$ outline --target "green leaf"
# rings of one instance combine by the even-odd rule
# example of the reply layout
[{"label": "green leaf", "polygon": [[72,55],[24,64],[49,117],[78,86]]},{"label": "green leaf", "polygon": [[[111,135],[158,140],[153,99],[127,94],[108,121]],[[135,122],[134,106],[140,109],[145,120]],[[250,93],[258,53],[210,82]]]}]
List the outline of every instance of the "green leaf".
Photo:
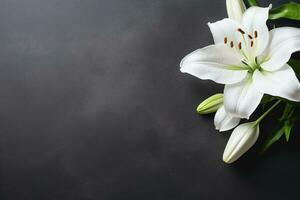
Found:
[{"label": "green leaf", "polygon": [[256,6],[257,5],[257,1],[255,0],[248,0],[249,5],[252,6]]},{"label": "green leaf", "polygon": [[290,120],[289,120],[285,122],[284,129],[285,136],[287,143],[289,140],[291,131],[294,125],[294,122]]},{"label": "green leaf", "polygon": [[290,59],[288,63],[293,69],[298,76],[300,75],[300,61],[295,59]]},{"label": "green leaf", "polygon": [[262,152],[264,152],[268,149],[277,141],[278,141],[284,134],[287,142],[288,142],[290,137],[291,131],[295,123],[294,115],[296,114],[294,106],[288,103],[287,103],[285,107],[282,115],[278,122],[279,123],[277,127],[268,137],[265,143],[262,148]]},{"label": "green leaf", "polygon": [[299,107],[295,107],[295,110],[292,117],[290,118],[294,121],[300,120],[300,111]]},{"label": "green leaf", "polygon": [[264,95],[260,103],[260,104],[264,104],[268,103],[277,99],[278,98],[268,95]]},{"label": "green leaf", "polygon": [[280,119],[279,118],[279,122],[283,122],[287,120],[289,120],[292,115],[294,111],[293,106],[290,104],[286,104],[285,108],[284,109],[283,113]]},{"label": "green leaf", "polygon": [[271,10],[269,15],[269,19],[274,19],[285,18],[295,20],[300,20],[300,3],[290,2],[285,4],[277,8],[275,8]]},{"label": "green leaf", "polygon": [[275,100],[279,100],[277,99],[279,98],[268,95],[265,94],[262,99],[260,103],[262,110],[263,111],[267,110],[266,109],[266,107],[268,104],[269,103]]},{"label": "green leaf", "polygon": [[276,129],[271,133],[267,139],[266,143],[263,145],[262,149],[262,153],[269,149],[272,145],[282,137],[284,133],[284,126],[280,127]]}]

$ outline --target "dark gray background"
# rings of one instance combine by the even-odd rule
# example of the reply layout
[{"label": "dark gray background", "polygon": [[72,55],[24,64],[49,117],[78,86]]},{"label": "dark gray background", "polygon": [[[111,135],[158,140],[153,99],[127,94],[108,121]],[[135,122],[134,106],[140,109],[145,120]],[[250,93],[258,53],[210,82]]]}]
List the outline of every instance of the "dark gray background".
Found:
[{"label": "dark gray background", "polygon": [[[1,200],[163,200],[236,199],[250,200],[255,199],[299,199],[300,173],[299,135],[296,129],[289,144],[281,142],[262,156],[258,155],[259,143],[245,156],[233,165],[227,165],[222,162],[222,154],[230,133],[219,133],[214,130],[213,117],[199,117],[195,112],[195,107],[206,97],[222,90],[222,86],[209,81],[201,81],[193,77],[179,72],[179,63],[182,57],[193,50],[212,43],[212,37],[206,24],[226,17],[225,0],[48,0],[0,0],[0,196]],[[270,121],[262,129],[262,137],[270,131],[274,122]],[[272,1],[276,6],[281,1]]]}]

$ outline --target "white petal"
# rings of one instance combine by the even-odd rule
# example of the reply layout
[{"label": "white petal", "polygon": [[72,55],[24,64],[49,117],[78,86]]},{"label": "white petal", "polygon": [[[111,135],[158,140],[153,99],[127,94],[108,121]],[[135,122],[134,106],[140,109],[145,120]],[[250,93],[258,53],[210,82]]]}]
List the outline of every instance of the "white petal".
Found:
[{"label": "white petal", "polygon": [[222,131],[226,131],[231,129],[238,125],[240,121],[240,118],[235,117],[227,113],[226,112],[224,106],[221,106],[218,110],[215,115],[214,122],[216,129],[222,132]]},{"label": "white petal", "polygon": [[224,162],[228,163],[232,163],[242,156],[245,153],[254,145],[258,138],[259,134],[259,125],[256,125],[254,121],[249,123],[242,124],[235,128],[234,130],[230,137],[223,154],[223,158]]},{"label": "white petal", "polygon": [[241,21],[244,11],[245,13],[246,7],[243,1],[244,0],[226,0],[227,13],[228,13],[229,18],[230,18],[239,22]]},{"label": "white petal", "polygon": [[229,84],[236,83],[244,79],[247,74],[247,70],[237,66],[241,65],[239,57],[235,54],[233,50],[228,49],[223,45],[212,45],[195,51],[184,57],[180,64],[181,72],[188,73],[197,77],[204,80],[209,79],[222,84]]},{"label": "white petal", "polygon": [[256,88],[254,83],[250,75],[248,75],[248,78],[241,82],[236,84],[230,85],[226,85],[224,91],[224,104],[226,112],[231,114],[237,117],[243,118],[247,118],[247,120],[250,116],[255,110],[259,104],[263,96],[263,93],[259,92]]},{"label": "white petal", "polygon": [[[266,24],[266,22],[268,18],[269,8],[253,7],[249,7],[251,8],[247,9],[243,16],[242,23],[243,26],[248,34],[252,35],[254,43],[254,49],[252,52],[254,56],[258,56],[259,55],[264,51],[268,44],[269,38],[269,33],[268,28]],[[255,31],[257,31],[257,38],[255,38]]]},{"label": "white petal", "polygon": [[257,87],[257,89],[263,93],[268,94],[273,96],[277,96],[288,99],[289,100],[296,101],[300,101],[300,84],[293,70],[290,66],[286,64],[280,70],[272,72],[263,71],[261,72],[257,70],[254,72],[253,79]]},{"label": "white petal", "polygon": [[270,42],[267,49],[265,51],[260,59],[267,60],[267,61],[262,64],[261,65],[262,68],[268,71],[273,71],[277,70],[286,64],[289,60],[293,52],[300,51],[300,28],[284,27],[282,28],[277,28],[270,31]]},{"label": "white petal", "polygon": [[231,19],[227,18],[223,19],[214,23],[208,23],[208,25],[212,33],[215,44],[224,44],[224,40],[226,37],[227,41],[227,45],[229,49],[230,47],[230,42],[233,41],[233,43],[235,46],[235,47],[239,46],[237,44],[241,41],[242,37],[240,36],[242,36],[237,30],[242,27],[241,26],[239,23]]}]

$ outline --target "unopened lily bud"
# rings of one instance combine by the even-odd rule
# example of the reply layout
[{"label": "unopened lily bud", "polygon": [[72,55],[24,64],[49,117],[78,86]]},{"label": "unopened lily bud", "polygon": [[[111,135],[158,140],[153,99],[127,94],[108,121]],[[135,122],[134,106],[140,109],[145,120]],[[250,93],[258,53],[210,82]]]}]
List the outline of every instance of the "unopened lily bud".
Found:
[{"label": "unopened lily bud", "polygon": [[203,101],[197,108],[197,112],[200,114],[207,114],[216,112],[222,105],[223,103],[223,94],[216,94],[212,96]]},{"label": "unopened lily bud", "polygon": [[259,125],[255,122],[251,122],[249,123],[242,124],[235,128],[234,130],[230,137],[225,149],[223,156],[223,161],[227,163],[232,163],[238,159],[252,147],[255,143],[256,142],[259,135]]},{"label": "unopened lily bud", "polygon": [[244,12],[246,11],[246,7],[243,1],[244,0],[226,0],[226,5],[227,9],[228,17],[239,22],[241,22],[242,17]]}]

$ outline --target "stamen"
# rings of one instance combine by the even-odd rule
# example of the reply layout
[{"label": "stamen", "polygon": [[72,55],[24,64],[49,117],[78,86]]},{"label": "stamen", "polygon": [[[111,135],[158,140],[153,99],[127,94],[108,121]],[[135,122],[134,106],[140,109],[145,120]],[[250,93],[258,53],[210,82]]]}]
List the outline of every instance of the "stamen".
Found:
[{"label": "stamen", "polygon": [[234,46],[234,44],[232,40],[230,44],[231,48],[235,47]]},{"label": "stamen", "polygon": [[248,36],[252,41],[253,37],[252,36],[248,34]]},{"label": "stamen", "polygon": [[251,41],[251,47],[253,47],[254,43],[255,42]]},{"label": "stamen", "polygon": [[254,31],[254,37],[257,38],[258,36],[258,32],[256,31]]},{"label": "stamen", "polygon": [[240,27],[237,31],[241,33],[241,34],[245,34],[245,33]]},{"label": "stamen", "polygon": [[242,43],[240,41],[238,45],[239,49],[242,49]]},{"label": "stamen", "polygon": [[224,38],[224,42],[226,45],[228,40],[227,37]]}]

